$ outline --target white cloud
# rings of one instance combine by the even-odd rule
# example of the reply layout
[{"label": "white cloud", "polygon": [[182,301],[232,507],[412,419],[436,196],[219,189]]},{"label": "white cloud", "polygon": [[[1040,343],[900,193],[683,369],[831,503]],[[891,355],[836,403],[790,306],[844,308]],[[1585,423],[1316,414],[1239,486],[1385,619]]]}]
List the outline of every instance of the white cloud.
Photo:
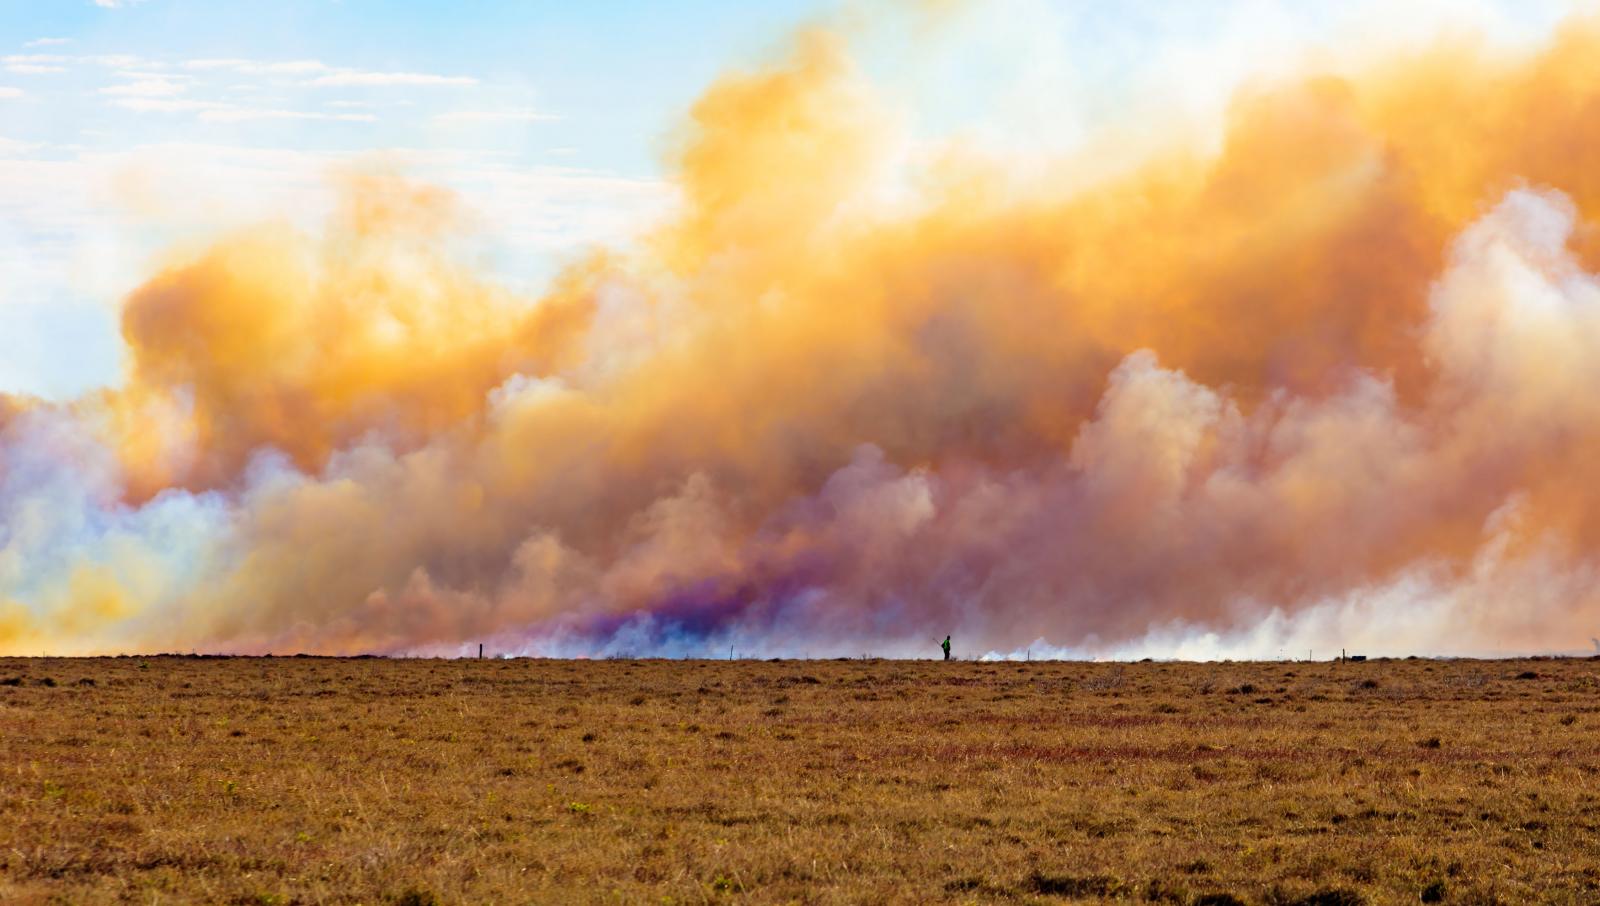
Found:
[{"label": "white cloud", "polygon": [[150,61],[143,61],[137,55],[121,54],[104,54],[79,57],[78,60],[112,68],[127,68],[140,65],[145,65],[159,68],[162,64]]},{"label": "white cloud", "polygon": [[160,68],[162,64],[152,61],[142,61],[138,56],[123,54],[86,55],[70,55],[33,53],[0,56],[0,62],[8,66],[19,65],[37,65],[60,66],[83,63],[111,68],[125,68],[142,65],[152,68]]},{"label": "white cloud", "polygon": [[0,99],[16,99],[24,96],[25,92],[21,89],[9,86],[0,86]]},{"label": "white cloud", "polygon": [[186,82],[190,80],[190,76],[157,71],[139,70],[122,70],[115,73],[115,77],[126,80],[135,80],[154,79]]},{"label": "white cloud", "polygon": [[511,108],[499,110],[471,111],[454,111],[438,114],[433,117],[434,121],[443,124],[501,123],[522,122],[547,122],[560,120],[558,115],[538,111],[531,108]]},{"label": "white cloud", "polygon": [[135,81],[110,86],[100,89],[101,94],[116,96],[139,97],[169,97],[185,92],[185,86],[174,80],[156,77],[158,78],[142,78]]},{"label": "white cloud", "polygon": [[23,46],[26,48],[63,45],[71,43],[71,39],[63,37],[42,37],[26,42]]},{"label": "white cloud", "polygon": [[0,57],[0,62],[8,65],[41,64],[60,64],[72,62],[77,58],[68,56],[49,54],[17,54]]},{"label": "white cloud", "polygon": [[377,117],[371,114],[351,113],[335,113],[224,105],[203,110],[198,116],[203,122],[230,123],[264,120],[303,120],[349,122],[375,122]]},{"label": "white cloud", "polygon": [[117,106],[137,112],[171,113],[196,112],[227,106],[216,102],[176,98],[136,97],[123,97],[112,102]]},{"label": "white cloud", "polygon": [[315,87],[377,87],[400,86],[467,86],[479,84],[476,78],[461,76],[446,76],[429,73],[341,71],[309,80],[303,84]]},{"label": "white cloud", "polygon": [[246,74],[298,76],[332,72],[335,68],[318,60],[299,60],[266,62],[239,58],[206,58],[186,61],[181,65],[187,69],[201,71],[222,70]]},{"label": "white cloud", "polygon": [[0,155],[13,155],[26,153],[44,147],[40,143],[24,141],[0,136]]},{"label": "white cloud", "polygon": [[342,113],[254,107],[223,102],[184,98],[133,96],[119,98],[113,102],[116,106],[136,112],[170,114],[193,113],[203,122],[222,124],[272,120],[289,120],[343,122],[373,122],[377,119],[373,114],[357,113]]},{"label": "white cloud", "polygon": [[242,68],[238,71],[271,75],[303,75],[320,72],[329,72],[334,68],[317,60],[297,60],[255,64]]},{"label": "white cloud", "polygon": [[144,0],[92,0],[93,5],[105,9],[115,9],[129,7],[144,2]]},{"label": "white cloud", "polygon": [[203,58],[186,61],[180,65],[187,69],[197,70],[236,69],[240,67],[251,65],[252,61],[240,58]]},{"label": "white cloud", "polygon": [[65,67],[27,63],[6,64],[5,68],[7,72],[26,75],[60,73],[66,71]]}]

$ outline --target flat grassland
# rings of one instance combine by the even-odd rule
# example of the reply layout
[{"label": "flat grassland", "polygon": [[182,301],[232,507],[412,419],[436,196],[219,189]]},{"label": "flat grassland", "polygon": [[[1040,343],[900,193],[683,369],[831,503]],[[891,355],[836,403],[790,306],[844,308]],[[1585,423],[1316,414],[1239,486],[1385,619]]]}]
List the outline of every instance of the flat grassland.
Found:
[{"label": "flat grassland", "polygon": [[1600,892],[1600,662],[1589,660],[1086,664],[1082,663],[436,660],[152,658],[0,660],[0,903],[138,903],[1003,902],[1124,901],[1180,904],[1597,903]]}]

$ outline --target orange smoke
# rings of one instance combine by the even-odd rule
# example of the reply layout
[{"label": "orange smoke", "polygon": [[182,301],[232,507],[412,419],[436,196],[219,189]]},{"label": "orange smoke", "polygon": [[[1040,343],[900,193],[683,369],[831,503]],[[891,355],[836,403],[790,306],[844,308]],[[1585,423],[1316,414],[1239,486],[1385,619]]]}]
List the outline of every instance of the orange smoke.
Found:
[{"label": "orange smoke", "polygon": [[[1262,645],[1328,634],[1407,646],[1450,624],[1474,651],[1567,646],[1600,616],[1584,578],[1600,563],[1591,464],[1600,460],[1600,406],[1587,401],[1600,351],[1600,242],[1600,22],[1575,20],[1538,51],[1514,56],[1459,42],[1348,73],[1247,88],[1230,107],[1220,150],[1204,154],[1180,143],[1120,176],[1083,187],[1072,158],[1021,185],[1008,161],[953,148],[921,167],[899,156],[895,119],[836,34],[806,31],[779,63],[721,78],[692,109],[670,158],[683,205],[635,246],[571,264],[540,300],[517,298],[476,274],[454,250],[463,219],[448,195],[383,173],[348,178],[343,207],[319,236],[274,224],[226,238],[129,294],[122,318],[132,366],[126,387],[42,415],[0,398],[0,452],[39,448],[50,416],[74,420],[110,458],[94,465],[95,543],[48,558],[53,569],[0,582],[0,648],[66,639],[74,649],[440,650],[490,637],[519,650],[697,651],[714,638],[773,653],[907,651],[945,630],[1002,653],[1041,639],[1080,653],[1238,637]],[[135,582],[129,564],[180,533],[194,519],[182,558]],[[83,607],[80,588],[130,587],[114,607]],[[912,201],[883,199],[889,179],[913,186]]]},{"label": "orange smoke", "polygon": [[[129,462],[135,496],[146,496],[172,483],[184,487],[223,487],[264,446],[280,451],[304,468],[319,468],[332,453],[371,431],[390,432],[404,443],[417,444],[478,412],[486,393],[511,373],[545,373],[570,364],[571,348],[586,327],[593,287],[577,267],[536,307],[488,284],[447,257],[443,246],[456,215],[453,199],[440,190],[411,185],[388,173],[350,176],[342,206],[323,238],[306,237],[283,225],[262,227],[224,240],[198,258],[155,277],[128,297],[123,312],[123,334],[132,353],[131,395],[183,396],[189,407],[196,458],[177,474],[150,471],[143,456]],[[125,430],[135,444],[143,426],[135,424]]]}]

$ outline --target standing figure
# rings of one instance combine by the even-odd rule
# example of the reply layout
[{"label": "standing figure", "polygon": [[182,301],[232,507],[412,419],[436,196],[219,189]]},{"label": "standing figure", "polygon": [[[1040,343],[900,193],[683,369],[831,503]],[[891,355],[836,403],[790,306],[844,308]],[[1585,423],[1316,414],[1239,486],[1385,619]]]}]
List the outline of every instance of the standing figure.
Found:
[{"label": "standing figure", "polygon": [[941,644],[944,660],[948,661],[950,658],[951,644],[951,640],[948,634]]}]

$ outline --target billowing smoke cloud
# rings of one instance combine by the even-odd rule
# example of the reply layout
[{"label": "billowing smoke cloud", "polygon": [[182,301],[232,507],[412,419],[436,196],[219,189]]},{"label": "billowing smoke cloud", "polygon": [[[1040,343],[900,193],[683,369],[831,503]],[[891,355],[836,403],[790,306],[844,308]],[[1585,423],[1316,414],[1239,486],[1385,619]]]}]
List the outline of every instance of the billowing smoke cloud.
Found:
[{"label": "billowing smoke cloud", "polygon": [[1600,25],[1580,20],[1521,56],[1447,43],[1352,74],[1256,84],[1234,100],[1215,151],[1168,150],[1085,187],[1071,156],[1021,181],[1005,159],[952,146],[908,163],[888,110],[838,37],[811,31],[772,67],[724,76],[693,108],[672,155],[682,209],[636,244],[571,264],[540,299],[520,298],[476,274],[457,242],[463,219],[449,195],[382,173],[347,178],[340,213],[316,236],[277,225],[225,237],[133,290],[122,311],[131,369],[125,386],[64,405],[0,397],[0,651],[458,652],[484,640],[498,651],[576,654],[910,654],[951,631],[968,651],[1209,656],[1362,646],[1370,651],[1501,652],[1581,648],[1600,625],[1600,393],[1600,233]]}]

